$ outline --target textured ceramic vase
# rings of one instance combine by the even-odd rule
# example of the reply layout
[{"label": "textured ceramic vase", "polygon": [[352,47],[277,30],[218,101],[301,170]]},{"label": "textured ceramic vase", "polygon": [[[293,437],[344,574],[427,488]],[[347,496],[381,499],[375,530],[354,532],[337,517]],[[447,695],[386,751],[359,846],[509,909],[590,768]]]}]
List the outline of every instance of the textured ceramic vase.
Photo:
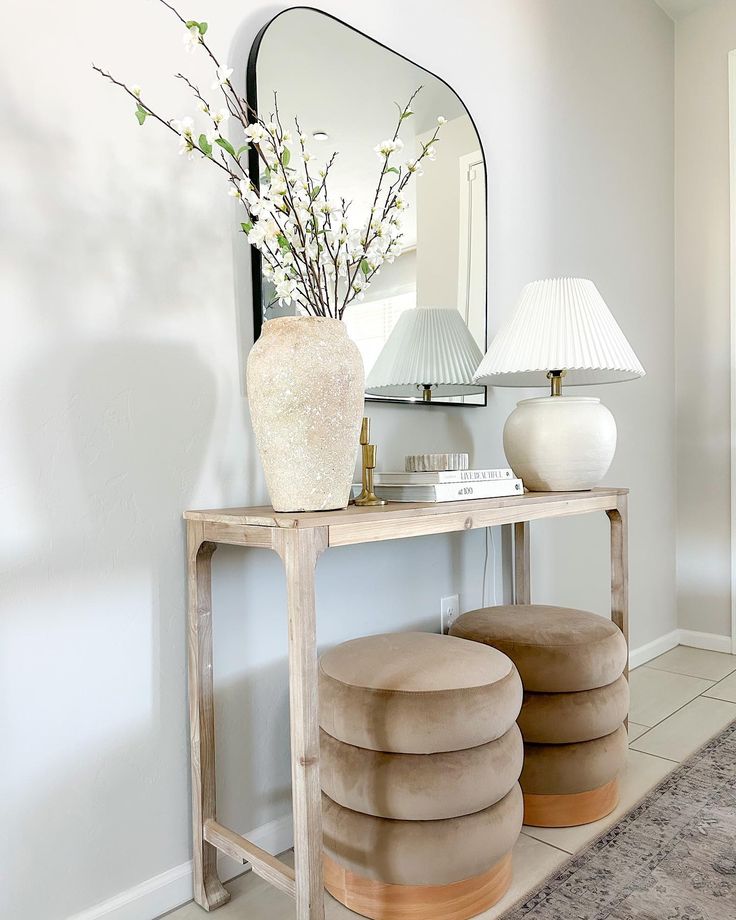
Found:
[{"label": "textured ceramic vase", "polygon": [[251,419],[271,501],[275,511],[319,511],[346,508],[354,474],[364,402],[364,366],[359,350],[348,336],[345,325],[340,320],[311,317],[282,317],[267,321],[248,358],[247,383]]},{"label": "textured ceramic vase", "polygon": [[522,400],[506,421],[503,437],[506,457],[516,476],[522,479],[526,488],[532,491],[578,491],[592,489],[607,472],[615,452],[617,434],[615,421],[611,413],[597,398],[583,397],[553,396]]}]

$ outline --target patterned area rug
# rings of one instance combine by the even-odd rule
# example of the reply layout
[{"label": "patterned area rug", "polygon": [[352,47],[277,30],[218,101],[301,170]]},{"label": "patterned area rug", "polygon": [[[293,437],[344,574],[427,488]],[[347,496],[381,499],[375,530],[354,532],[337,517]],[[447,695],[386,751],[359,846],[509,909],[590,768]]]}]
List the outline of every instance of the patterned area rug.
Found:
[{"label": "patterned area rug", "polygon": [[736,920],[736,721],[669,776],[628,815],[551,877],[541,888],[503,915],[504,920]]}]

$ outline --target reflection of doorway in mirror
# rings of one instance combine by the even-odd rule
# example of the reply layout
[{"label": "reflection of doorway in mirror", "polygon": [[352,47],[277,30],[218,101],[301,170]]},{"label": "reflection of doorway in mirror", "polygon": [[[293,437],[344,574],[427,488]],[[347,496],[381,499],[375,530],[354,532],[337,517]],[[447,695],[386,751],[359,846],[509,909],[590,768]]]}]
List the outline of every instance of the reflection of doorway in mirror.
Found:
[{"label": "reflection of doorway in mirror", "polygon": [[485,174],[483,158],[480,150],[460,157],[459,244],[458,275],[458,307],[471,333],[478,344],[483,350],[486,327],[485,308],[486,273],[485,204]]}]

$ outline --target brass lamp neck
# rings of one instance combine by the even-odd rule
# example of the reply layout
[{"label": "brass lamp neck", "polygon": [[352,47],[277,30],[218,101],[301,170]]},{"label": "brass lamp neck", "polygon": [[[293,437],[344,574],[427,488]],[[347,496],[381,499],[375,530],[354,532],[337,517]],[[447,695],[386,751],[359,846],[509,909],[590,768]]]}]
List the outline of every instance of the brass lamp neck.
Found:
[{"label": "brass lamp neck", "polygon": [[566,374],[566,370],[552,370],[547,373],[547,377],[550,381],[550,396],[554,397],[562,395],[562,379]]},{"label": "brass lamp neck", "polygon": [[425,402],[431,402],[432,398],[432,393],[431,384],[423,384],[422,400]]}]

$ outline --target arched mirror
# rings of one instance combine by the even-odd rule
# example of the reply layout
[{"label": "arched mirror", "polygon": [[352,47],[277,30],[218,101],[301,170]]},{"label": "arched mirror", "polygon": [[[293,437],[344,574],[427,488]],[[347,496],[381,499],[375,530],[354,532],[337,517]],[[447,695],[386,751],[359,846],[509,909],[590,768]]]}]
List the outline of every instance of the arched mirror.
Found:
[{"label": "arched mirror", "polygon": [[[265,119],[271,115],[276,97],[280,121],[293,127],[296,118],[318,170],[337,152],[329,174],[331,193],[350,203],[350,220],[361,221],[370,211],[382,163],[375,147],[392,136],[402,109],[413,95],[409,116],[401,121],[399,137],[403,147],[390,162],[401,168],[417,159],[442,123],[438,139],[407,187],[402,211],[400,243],[391,262],[383,265],[360,301],[351,303],[342,316],[364,359],[369,388],[368,399],[413,404],[422,401],[422,381],[393,383],[385,367],[393,361],[376,364],[401,316],[418,308],[443,308],[442,323],[432,312],[430,330],[436,341],[422,340],[422,348],[436,349],[438,362],[460,360],[443,352],[455,346],[457,316],[447,310],[458,311],[473,353],[485,351],[487,282],[486,173],[482,145],[471,116],[456,93],[443,80],[330,15],[311,8],[299,7],[281,12],[262,29],[252,46],[247,73],[249,103]],[[280,302],[272,281],[263,274],[260,254],[253,248],[254,329],[257,338],[264,320],[296,312],[293,305]],[[486,405],[484,386],[439,387],[423,396],[436,405]],[[408,322],[418,318],[421,311],[403,319],[403,332],[426,324]],[[251,178],[258,181],[258,162],[251,162]],[[399,349],[412,348],[401,341]]]}]

